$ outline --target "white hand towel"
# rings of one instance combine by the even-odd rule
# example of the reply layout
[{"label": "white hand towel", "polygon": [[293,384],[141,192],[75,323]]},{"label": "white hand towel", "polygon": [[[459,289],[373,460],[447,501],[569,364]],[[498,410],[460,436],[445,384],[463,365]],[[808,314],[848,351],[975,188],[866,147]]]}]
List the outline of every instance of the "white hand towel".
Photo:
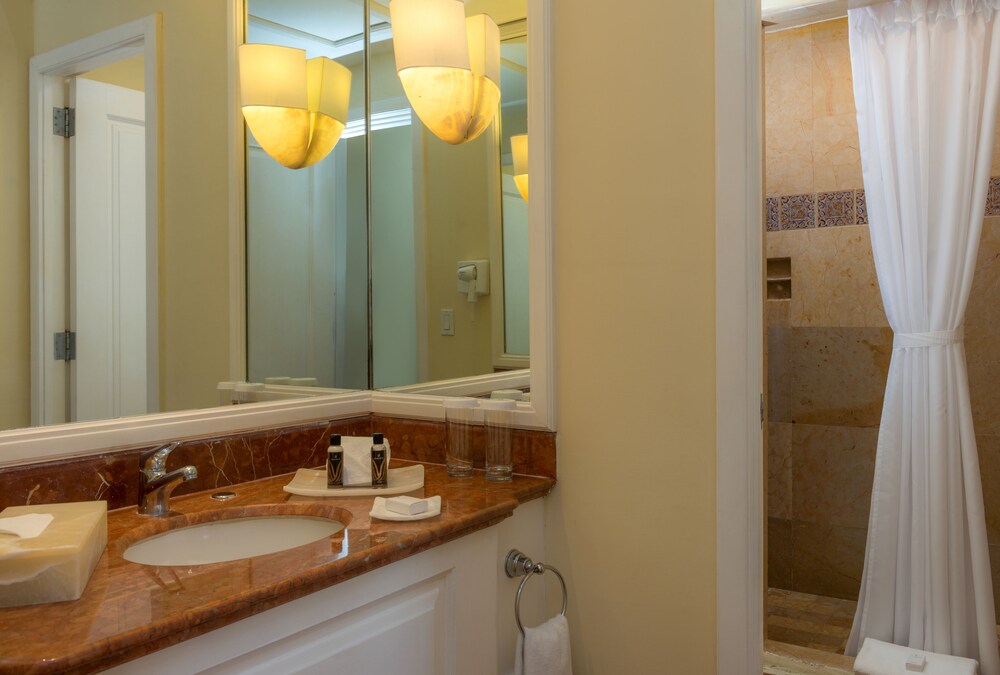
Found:
[{"label": "white hand towel", "polygon": [[[371,485],[371,457],[372,437],[342,437],[341,442],[344,451],[343,464],[343,486]],[[386,450],[386,467],[388,470],[391,454],[388,439],[383,439]]]},{"label": "white hand towel", "polygon": [[517,640],[517,649],[515,657],[515,675],[572,675],[569,630],[566,618],[562,614],[557,616],[534,628],[526,628],[523,636],[519,634]]},{"label": "white hand towel", "polygon": [[912,673],[923,673],[923,675],[976,675],[978,671],[978,662],[972,659],[934,653],[888,643],[870,638],[866,638],[855,661],[854,672],[858,675],[908,675]]}]

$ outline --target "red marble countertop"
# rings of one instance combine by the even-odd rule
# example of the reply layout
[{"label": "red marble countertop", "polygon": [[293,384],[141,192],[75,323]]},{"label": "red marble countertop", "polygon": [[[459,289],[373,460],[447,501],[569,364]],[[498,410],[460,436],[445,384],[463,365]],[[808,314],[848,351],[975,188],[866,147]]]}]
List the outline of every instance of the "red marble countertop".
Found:
[{"label": "red marble countertop", "polygon": [[[238,496],[226,503],[209,499],[214,489],[171,500],[174,515],[166,518],[142,517],[133,506],[108,513],[108,544],[80,600],[0,610],[0,673],[96,672],[180,642],[497,523],[509,516],[520,503],[546,495],[556,482],[552,479],[516,475],[511,483],[489,483],[481,470],[469,479],[448,478],[443,466],[426,464],[424,490],[408,493],[415,496],[442,495],[441,515],[421,521],[403,522],[373,521],[368,514],[374,497],[336,498],[310,498],[290,495],[281,490],[292,478],[292,473],[226,487]],[[277,513],[325,516],[347,523],[345,530],[324,540],[273,554],[230,562],[184,567],[156,567],[127,562],[121,555],[132,542],[168,529],[215,518],[220,510],[231,516],[273,515]]]}]

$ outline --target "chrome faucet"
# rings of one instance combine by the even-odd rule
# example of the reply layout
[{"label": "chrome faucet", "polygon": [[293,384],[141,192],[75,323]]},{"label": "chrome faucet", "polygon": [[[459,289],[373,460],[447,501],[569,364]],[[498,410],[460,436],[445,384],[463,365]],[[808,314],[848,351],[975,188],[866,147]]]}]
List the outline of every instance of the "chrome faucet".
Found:
[{"label": "chrome faucet", "polygon": [[168,473],[166,469],[166,458],[178,445],[178,441],[164,447],[143,453],[140,457],[140,478],[138,494],[138,513],[143,515],[162,516],[169,514],[169,496],[179,484],[196,478],[198,474],[196,467],[188,465]]}]

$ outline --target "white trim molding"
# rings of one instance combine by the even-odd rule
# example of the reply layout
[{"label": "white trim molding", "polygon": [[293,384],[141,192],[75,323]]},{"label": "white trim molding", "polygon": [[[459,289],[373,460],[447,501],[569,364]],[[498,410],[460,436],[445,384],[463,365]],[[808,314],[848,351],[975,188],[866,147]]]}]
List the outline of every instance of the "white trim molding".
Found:
[{"label": "white trim molding", "polygon": [[757,675],[762,672],[764,571],[763,512],[763,445],[761,407],[763,388],[762,197],[762,114],[760,2],[744,0],[715,0],[716,186],[716,263],[717,567],[717,673]]},{"label": "white trim molding", "polygon": [[237,46],[245,41],[246,21],[245,0],[230,0],[227,4],[228,74],[230,98],[228,115],[229,119],[229,218],[228,222],[229,240],[229,322],[230,329],[229,352],[229,377],[233,380],[245,380],[247,367],[246,304],[245,192],[246,141],[244,120],[239,102],[239,76],[237,58]]}]

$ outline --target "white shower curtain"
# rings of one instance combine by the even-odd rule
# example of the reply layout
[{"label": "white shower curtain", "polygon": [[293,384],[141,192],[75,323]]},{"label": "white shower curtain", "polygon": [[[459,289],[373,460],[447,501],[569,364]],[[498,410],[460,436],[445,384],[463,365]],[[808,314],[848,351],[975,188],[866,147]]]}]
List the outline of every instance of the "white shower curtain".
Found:
[{"label": "white shower curtain", "polygon": [[980,660],[982,675],[1000,675],[993,597],[978,456],[971,415],[962,332],[964,314],[976,260],[989,180],[1000,76],[1000,0],[895,0],[849,12],[850,45],[864,179],[875,263],[886,312],[895,336],[880,429],[864,573],[848,654],[856,654],[865,637]]}]

